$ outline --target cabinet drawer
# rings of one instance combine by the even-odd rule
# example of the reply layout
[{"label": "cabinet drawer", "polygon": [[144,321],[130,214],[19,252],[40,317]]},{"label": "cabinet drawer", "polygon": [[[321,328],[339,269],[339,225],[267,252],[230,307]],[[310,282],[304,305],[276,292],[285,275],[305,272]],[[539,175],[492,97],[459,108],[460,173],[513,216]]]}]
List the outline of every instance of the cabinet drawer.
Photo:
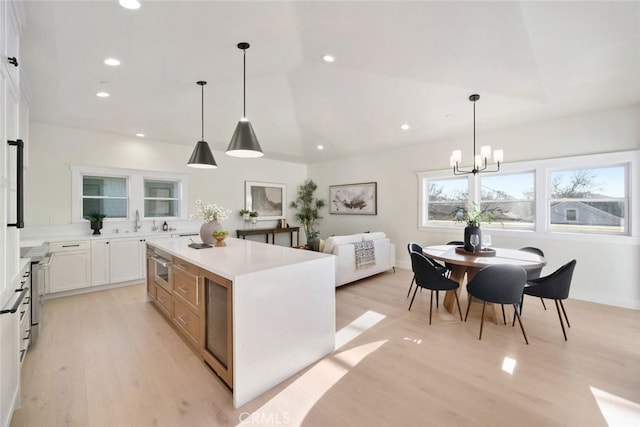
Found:
[{"label": "cabinet drawer", "polygon": [[172,298],[170,293],[160,287],[156,287],[156,302],[159,308],[164,312],[170,317],[172,312]]},{"label": "cabinet drawer", "polygon": [[200,273],[200,268],[181,259],[176,257],[174,257],[173,262],[173,266],[183,270],[197,277]]},{"label": "cabinet drawer", "polygon": [[68,241],[66,242],[57,242],[49,244],[50,252],[62,252],[69,251],[86,249],[90,249],[90,241]]},{"label": "cabinet drawer", "polygon": [[200,343],[200,318],[188,308],[188,306],[179,300],[174,300],[174,311],[173,318],[174,322],[197,347]]},{"label": "cabinet drawer", "polygon": [[198,284],[198,276],[193,275],[187,271],[183,270],[179,267],[174,266],[173,271],[173,294],[176,295],[191,307],[191,309],[197,311],[199,305],[201,301],[201,296],[199,295]]},{"label": "cabinet drawer", "polygon": [[156,292],[157,285],[153,282],[147,281],[147,293],[149,296],[151,300],[156,300],[157,296],[157,290]]}]

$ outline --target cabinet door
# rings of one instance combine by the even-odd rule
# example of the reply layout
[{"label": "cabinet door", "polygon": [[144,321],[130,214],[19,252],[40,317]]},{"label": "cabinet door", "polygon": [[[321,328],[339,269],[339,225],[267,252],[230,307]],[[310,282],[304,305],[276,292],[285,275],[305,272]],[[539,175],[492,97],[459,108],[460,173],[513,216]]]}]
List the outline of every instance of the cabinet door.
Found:
[{"label": "cabinet door", "polygon": [[89,249],[83,249],[81,250],[74,250],[62,252],[56,252],[49,271],[50,277],[50,292],[57,292],[87,287],[91,284],[91,258]]},{"label": "cabinet door", "polygon": [[110,261],[109,240],[96,240],[91,242],[91,285],[94,286],[102,285],[110,283]]},{"label": "cabinet door", "polygon": [[144,239],[138,238],[128,238],[124,239],[111,239],[109,244],[110,248],[110,275],[111,283],[116,283],[133,280],[137,280],[144,277]]}]

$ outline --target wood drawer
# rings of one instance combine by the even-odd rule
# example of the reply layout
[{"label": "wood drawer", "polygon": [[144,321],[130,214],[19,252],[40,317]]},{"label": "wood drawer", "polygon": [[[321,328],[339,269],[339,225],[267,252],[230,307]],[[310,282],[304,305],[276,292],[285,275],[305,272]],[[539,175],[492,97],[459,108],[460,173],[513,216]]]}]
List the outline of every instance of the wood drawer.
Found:
[{"label": "wood drawer", "polygon": [[199,281],[199,277],[190,273],[190,272],[179,267],[174,266],[173,271],[173,295],[178,297],[193,310],[197,312],[199,304],[201,304],[202,297],[199,293],[199,289],[198,285]]},{"label": "wood drawer", "polygon": [[156,292],[157,285],[153,282],[147,281],[147,293],[149,296],[151,300],[156,300],[157,296],[157,290]]},{"label": "wood drawer", "polygon": [[162,288],[163,287],[156,286],[156,302],[158,306],[167,316],[171,317],[172,309],[172,298],[171,294]]},{"label": "wood drawer", "polygon": [[174,257],[173,262],[173,266],[183,270],[195,276],[201,275],[200,274],[200,268],[186,261],[176,257]]},{"label": "wood drawer", "polygon": [[174,322],[181,331],[183,331],[190,341],[196,345],[196,347],[200,347],[200,317],[192,311],[189,307],[178,299],[174,299],[173,316]]}]

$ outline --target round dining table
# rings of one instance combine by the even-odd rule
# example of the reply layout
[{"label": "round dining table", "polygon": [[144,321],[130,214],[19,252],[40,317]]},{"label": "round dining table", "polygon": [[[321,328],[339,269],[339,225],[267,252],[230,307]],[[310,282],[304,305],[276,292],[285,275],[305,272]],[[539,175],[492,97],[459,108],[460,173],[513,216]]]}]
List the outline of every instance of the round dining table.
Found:
[{"label": "round dining table", "polygon": [[[462,247],[451,245],[437,245],[433,246],[428,246],[423,248],[423,254],[430,258],[447,263],[451,268],[451,272],[450,279],[459,283],[461,285],[455,290],[446,292],[443,304],[448,312],[453,312],[454,308],[455,298],[453,292],[460,294],[460,290],[465,282],[466,284],[474,277],[476,273],[486,266],[500,264],[519,265],[526,269],[540,268],[546,265],[545,258],[533,253],[524,251],[502,248],[492,248],[474,253],[464,251]],[[466,274],[466,282],[464,280]]]}]

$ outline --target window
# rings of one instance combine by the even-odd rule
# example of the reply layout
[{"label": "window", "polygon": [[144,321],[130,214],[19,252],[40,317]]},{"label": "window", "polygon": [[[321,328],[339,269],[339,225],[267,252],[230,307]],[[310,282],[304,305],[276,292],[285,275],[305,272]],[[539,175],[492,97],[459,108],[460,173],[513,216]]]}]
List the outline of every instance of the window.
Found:
[{"label": "window", "polygon": [[106,221],[133,220],[137,211],[141,218],[155,219],[160,218],[187,219],[187,214],[183,203],[187,193],[187,175],[164,173],[125,169],[119,169],[71,165],[71,182],[72,186],[71,197],[71,222],[83,222],[85,217],[93,213],[101,213],[106,214]]},{"label": "window", "polygon": [[430,223],[443,222],[452,222],[454,214],[462,207],[467,206],[469,198],[468,178],[463,178],[439,179],[428,179],[426,187],[427,193],[424,199],[428,201],[428,205],[426,222]]},{"label": "window", "polygon": [[604,232],[612,234],[621,234],[627,232],[628,203],[627,180],[627,169],[625,165],[619,166],[559,170],[551,172],[548,192],[549,196],[549,205],[550,229],[557,231],[571,231]]},{"label": "window", "polygon": [[179,216],[179,204],[180,198],[178,181],[167,181],[144,179],[144,217],[150,218],[163,217],[175,217]]},{"label": "window", "polygon": [[109,218],[127,218],[127,212],[128,197],[127,190],[127,179],[118,177],[92,176],[86,175],[82,177],[82,210],[81,215],[83,218],[94,213],[99,213],[104,214]]},{"label": "window", "polygon": [[497,212],[494,222],[499,222],[505,227],[524,229],[533,229],[535,222],[535,172],[530,172],[510,174],[501,174],[485,176],[481,175],[480,180],[480,209],[493,209]]}]

